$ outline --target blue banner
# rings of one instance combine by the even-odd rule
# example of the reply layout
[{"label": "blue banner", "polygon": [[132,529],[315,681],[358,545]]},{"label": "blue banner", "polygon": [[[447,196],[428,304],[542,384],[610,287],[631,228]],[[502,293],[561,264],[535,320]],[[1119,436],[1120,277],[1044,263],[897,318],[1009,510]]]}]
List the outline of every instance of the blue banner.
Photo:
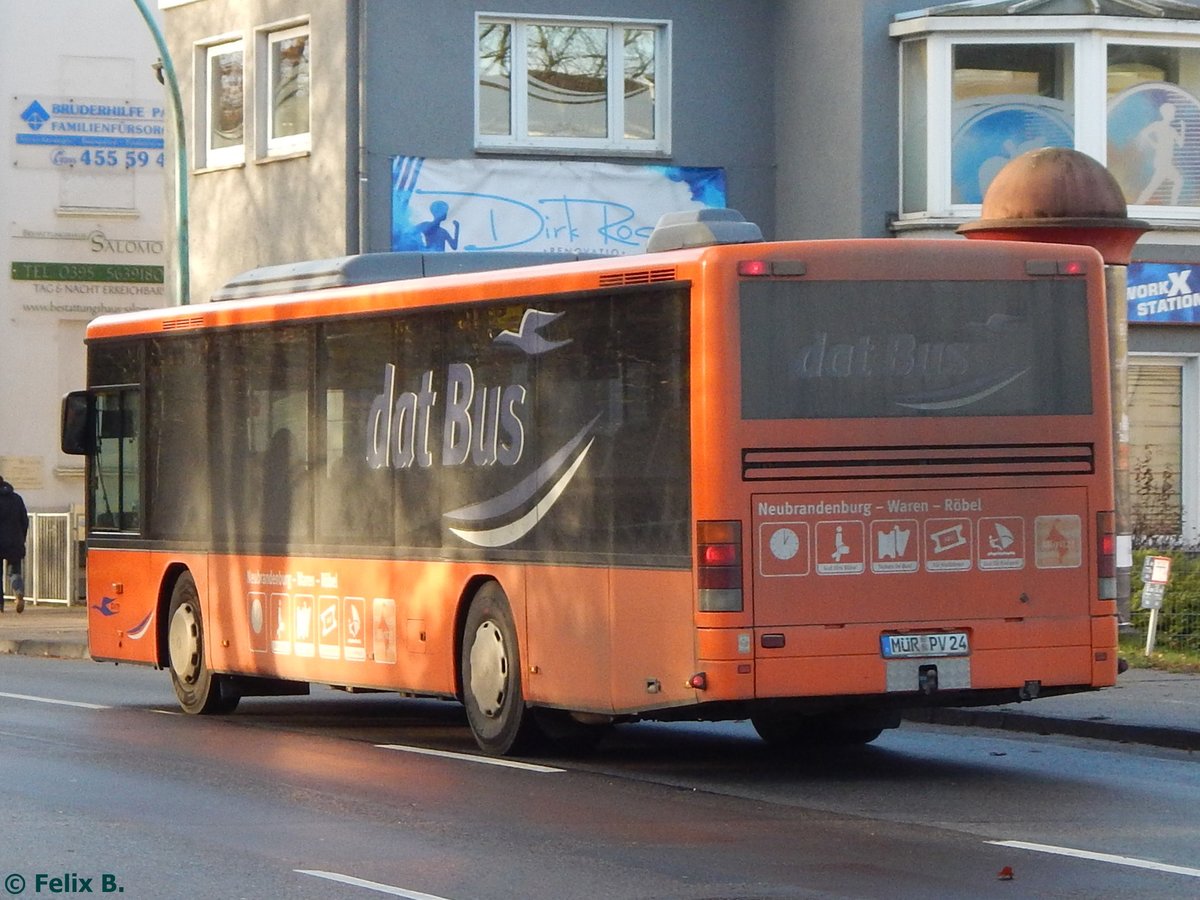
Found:
[{"label": "blue banner", "polygon": [[643,252],[651,231],[663,213],[726,205],[725,171],[721,168],[614,164],[568,161],[486,160],[445,160],[398,156],[392,158],[392,250],[420,250],[428,252],[529,251],[617,255]]},{"label": "blue banner", "polygon": [[1128,321],[1132,324],[1178,323],[1189,324],[1200,324],[1200,264],[1168,263],[1135,263],[1128,267],[1127,287]]}]

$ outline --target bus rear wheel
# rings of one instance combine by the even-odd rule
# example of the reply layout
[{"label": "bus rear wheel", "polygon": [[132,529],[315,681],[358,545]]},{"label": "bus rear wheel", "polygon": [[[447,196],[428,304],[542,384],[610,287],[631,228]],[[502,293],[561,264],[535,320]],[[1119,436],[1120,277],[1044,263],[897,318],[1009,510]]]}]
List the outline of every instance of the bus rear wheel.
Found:
[{"label": "bus rear wheel", "polygon": [[488,582],[479,589],[472,600],[465,621],[461,653],[462,693],[469,725],[477,743],[485,752],[495,755],[519,753],[533,746],[538,736],[536,723],[523,698],[520,655],[511,609],[503,589],[495,582]]},{"label": "bus rear wheel", "polygon": [[217,714],[230,712],[238,706],[239,698],[225,678],[210,671],[204,659],[204,630],[198,593],[193,577],[185,572],[174,586],[168,613],[167,647],[170,672],[174,689],[183,710],[190,714]]},{"label": "bus rear wheel", "polygon": [[762,714],[751,716],[751,724],[762,739],[771,746],[784,750],[810,751],[866,745],[878,738],[887,725],[861,721],[851,722],[832,715],[805,716],[801,715]]}]

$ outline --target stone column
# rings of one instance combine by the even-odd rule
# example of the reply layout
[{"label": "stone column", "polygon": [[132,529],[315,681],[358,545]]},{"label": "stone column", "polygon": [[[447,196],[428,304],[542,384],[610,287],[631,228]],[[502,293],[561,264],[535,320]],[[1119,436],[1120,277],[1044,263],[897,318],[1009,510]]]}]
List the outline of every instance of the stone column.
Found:
[{"label": "stone column", "polygon": [[1104,258],[1111,382],[1117,577],[1117,611],[1119,625],[1128,628],[1131,618],[1132,535],[1130,510],[1129,431],[1127,403],[1127,322],[1126,275],[1134,243],[1151,228],[1147,222],[1129,219],[1124,194],[1112,174],[1095,159],[1070,148],[1044,148],[1026,153],[1010,161],[995,177],[984,196],[980,220],[962,225],[958,231],[968,238],[1061,243],[1094,247]]}]

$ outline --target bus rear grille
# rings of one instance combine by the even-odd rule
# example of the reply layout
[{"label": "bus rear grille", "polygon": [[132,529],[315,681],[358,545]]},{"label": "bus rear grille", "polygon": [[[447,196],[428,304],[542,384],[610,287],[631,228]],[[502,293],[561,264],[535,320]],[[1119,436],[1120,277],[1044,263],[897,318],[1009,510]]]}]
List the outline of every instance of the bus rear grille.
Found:
[{"label": "bus rear grille", "polygon": [[1088,444],[991,444],[985,445],[781,448],[742,449],[742,476],[744,481],[897,478],[961,478],[1000,475],[1009,476],[1091,474],[1095,471],[1094,445]]},{"label": "bus rear grille", "polygon": [[672,281],[676,280],[676,270],[672,268],[653,269],[605,274],[602,274],[599,280],[600,286],[605,287],[646,284]]},{"label": "bus rear grille", "polygon": [[162,330],[166,331],[185,330],[200,327],[203,323],[203,317],[199,315],[185,317],[166,320],[162,322]]}]

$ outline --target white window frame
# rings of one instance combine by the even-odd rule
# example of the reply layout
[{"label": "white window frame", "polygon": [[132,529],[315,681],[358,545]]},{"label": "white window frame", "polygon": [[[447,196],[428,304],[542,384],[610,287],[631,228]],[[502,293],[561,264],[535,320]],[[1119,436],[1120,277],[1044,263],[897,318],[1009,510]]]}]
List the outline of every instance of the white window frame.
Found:
[{"label": "white window frame", "polygon": [[1188,450],[1200,445],[1200,354],[1187,354],[1139,351],[1128,354],[1130,367],[1138,364],[1177,367],[1181,369],[1181,438],[1183,451],[1181,455],[1180,494],[1182,512],[1181,541],[1183,546],[1194,546],[1200,542],[1200,457]]},{"label": "white window frame", "polygon": [[[1074,87],[1074,147],[1105,164],[1107,159],[1107,58],[1109,45],[1157,46],[1200,49],[1200,22],[1189,20],[1154,20],[1129,17],[1069,16],[943,17],[915,17],[893,23],[889,33],[902,41],[922,41],[926,44],[925,101],[927,119],[925,139],[926,172],[925,209],[904,211],[905,147],[900,146],[899,220],[917,222],[941,219],[968,220],[981,216],[981,204],[951,204],[951,138],[953,50],[958,45],[1070,44],[1073,48],[1073,73],[1068,82]],[[1129,204],[1129,216],[1143,219],[1200,222],[1200,207],[1174,207]],[[900,90],[899,134],[904,135],[906,90],[903,52],[897,55]]]},{"label": "white window frame", "polygon": [[[312,147],[312,95],[311,72],[312,33],[309,20],[305,18],[276,23],[256,29],[256,84],[260,87],[256,92],[255,112],[259,126],[257,130],[259,137],[257,149],[260,157],[274,158],[309,153]],[[272,63],[275,44],[302,35],[307,36],[309,44],[310,63],[309,108],[309,130],[300,134],[275,137],[274,132],[274,75]]]},{"label": "white window frame", "polygon": [[[216,168],[243,165],[246,157],[246,144],[250,120],[247,98],[247,78],[249,71],[245,42],[240,36],[224,36],[217,38],[211,38],[194,46],[194,70],[203,75],[195,79],[196,136],[195,145],[199,150],[197,168]],[[242,88],[242,140],[240,144],[223,147],[214,147],[212,140],[213,133],[212,120],[213,115],[211,69],[213,58],[232,52],[241,52],[243,77]]]},{"label": "white window frame", "polygon": [[[472,37],[474,50],[474,137],[476,150],[485,151],[557,153],[603,153],[617,155],[670,156],[671,56],[671,21],[616,18],[534,16],[479,12],[475,15],[475,29]],[[536,137],[528,135],[526,29],[536,25],[604,28],[608,30],[608,112],[606,138]],[[506,135],[482,134],[480,123],[480,63],[478,41],[481,23],[507,24],[513,29],[510,92],[510,133]],[[655,31],[654,140],[625,139],[624,78],[624,58],[621,34],[625,28]]]}]

